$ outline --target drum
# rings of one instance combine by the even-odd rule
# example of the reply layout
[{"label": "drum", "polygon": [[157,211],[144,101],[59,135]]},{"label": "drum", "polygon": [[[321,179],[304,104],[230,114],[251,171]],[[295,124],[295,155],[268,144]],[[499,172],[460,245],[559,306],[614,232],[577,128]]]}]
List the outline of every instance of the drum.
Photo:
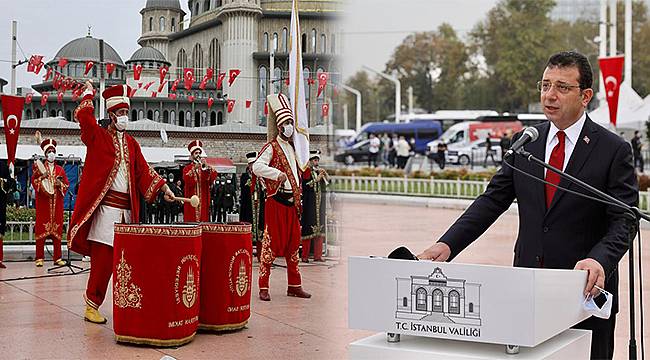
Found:
[{"label": "drum", "polygon": [[219,331],[240,329],[246,326],[250,315],[252,276],[252,244],[251,225],[246,223],[234,223],[224,224],[202,223],[202,251],[201,274],[202,283],[199,319],[199,329]]},{"label": "drum", "polygon": [[121,342],[159,346],[177,346],[190,342],[196,333],[199,318],[200,300],[201,227],[197,225],[159,225],[115,224],[113,271],[113,326],[117,341]]}]

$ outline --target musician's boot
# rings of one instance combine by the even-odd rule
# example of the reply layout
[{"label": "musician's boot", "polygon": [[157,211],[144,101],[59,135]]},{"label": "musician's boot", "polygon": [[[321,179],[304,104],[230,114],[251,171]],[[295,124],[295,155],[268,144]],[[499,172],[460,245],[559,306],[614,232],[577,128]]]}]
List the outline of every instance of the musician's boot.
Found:
[{"label": "musician's boot", "polygon": [[44,263],[44,260],[42,259],[37,259],[35,262],[35,266],[38,267],[42,267]]},{"label": "musician's boot", "polygon": [[64,266],[68,263],[66,261],[62,259],[57,259],[59,260],[54,261],[54,265],[63,266]]},{"label": "musician's boot", "polygon": [[311,296],[312,295],[303,290],[301,286],[293,287],[295,286],[291,286],[287,288],[287,296],[291,296],[301,298],[310,298]]},{"label": "musician's boot", "polygon": [[100,314],[98,310],[88,305],[86,305],[84,317],[85,320],[94,323],[99,324],[103,324],[107,322],[107,319]]},{"label": "musician's boot", "polygon": [[263,301],[270,301],[271,299],[268,289],[260,289],[259,294],[260,299]]}]

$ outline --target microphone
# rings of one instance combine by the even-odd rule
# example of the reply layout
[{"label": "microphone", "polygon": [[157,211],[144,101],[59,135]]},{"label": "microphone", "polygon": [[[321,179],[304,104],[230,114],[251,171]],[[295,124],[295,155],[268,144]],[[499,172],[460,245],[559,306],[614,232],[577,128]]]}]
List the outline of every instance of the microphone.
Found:
[{"label": "microphone", "polygon": [[521,137],[520,137],[514,142],[510,148],[503,157],[506,158],[510,156],[516,152],[528,143],[536,141],[539,136],[538,130],[534,127],[527,127],[524,131]]}]

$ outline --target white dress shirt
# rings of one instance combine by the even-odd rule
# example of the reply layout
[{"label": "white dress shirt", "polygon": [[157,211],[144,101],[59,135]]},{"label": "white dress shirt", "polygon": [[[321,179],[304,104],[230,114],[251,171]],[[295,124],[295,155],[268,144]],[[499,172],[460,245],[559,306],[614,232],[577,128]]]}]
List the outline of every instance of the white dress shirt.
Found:
[{"label": "white dress shirt", "polygon": [[[253,172],[256,176],[266,178],[273,180],[277,180],[281,172],[280,170],[269,166],[273,153],[273,148],[269,145],[259,156],[253,165]],[[277,139],[280,146],[287,160],[290,165],[292,174],[285,174],[288,176],[293,176],[297,185],[299,182],[297,162],[294,148],[286,141],[285,141],[278,136]],[[288,177],[284,184],[285,191],[291,191],[292,187]]]},{"label": "white dress shirt", "polygon": [[[565,149],[564,162],[561,170],[565,170],[580,135],[586,119],[586,113],[583,112],[579,120],[564,130],[565,136]],[[550,128],[546,139],[545,162],[549,164],[550,157],[553,149],[559,142],[557,134],[560,130],[550,121]],[[547,171],[545,168],[545,176]]]}]

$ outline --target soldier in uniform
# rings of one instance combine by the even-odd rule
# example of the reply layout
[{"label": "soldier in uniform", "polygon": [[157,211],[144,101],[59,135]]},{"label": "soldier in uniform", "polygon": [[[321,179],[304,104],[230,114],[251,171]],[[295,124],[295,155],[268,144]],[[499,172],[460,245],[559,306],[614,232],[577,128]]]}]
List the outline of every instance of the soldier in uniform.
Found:
[{"label": "soldier in uniform", "polygon": [[313,244],[314,261],[323,262],[322,255],[323,242],[325,238],[326,214],[326,187],[328,184],[328,176],[325,170],[319,167],[320,155],[320,151],[315,150],[310,152],[310,162],[309,166],[303,174],[302,178],[303,192],[303,211],[301,219],[302,251],[302,261],[306,263],[309,262],[308,258]]},{"label": "soldier in uniform", "polygon": [[261,251],[261,245],[264,226],[264,195],[263,182],[254,175],[252,171],[252,165],[257,157],[257,152],[249,152],[246,155],[248,165],[245,171],[240,178],[240,187],[241,191],[240,198],[240,221],[248,222],[252,224],[252,240],[255,245],[257,258],[259,259]]}]

